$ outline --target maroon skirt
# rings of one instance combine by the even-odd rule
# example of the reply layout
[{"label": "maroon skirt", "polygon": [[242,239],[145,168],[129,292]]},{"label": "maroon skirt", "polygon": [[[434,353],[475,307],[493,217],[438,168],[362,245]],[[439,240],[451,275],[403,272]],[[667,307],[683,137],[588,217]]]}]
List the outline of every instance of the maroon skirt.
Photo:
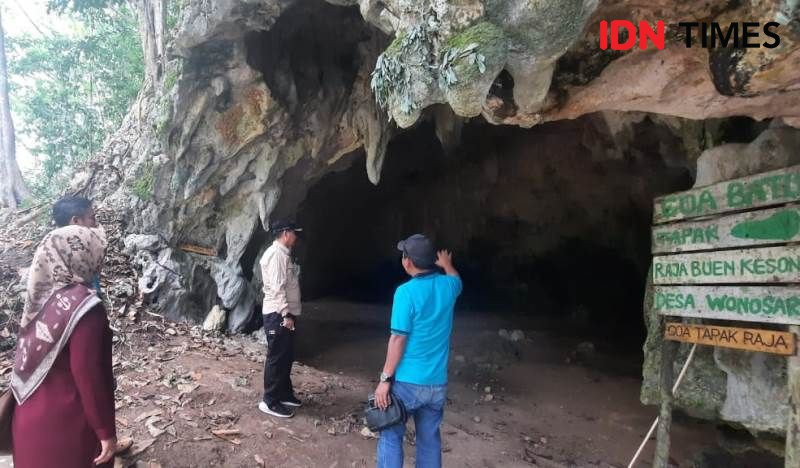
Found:
[{"label": "maroon skirt", "polygon": [[[115,437],[115,420],[112,357],[112,337],[104,307],[98,305],[81,318],[68,341],[40,386],[24,403],[15,409],[12,425],[14,466],[18,468],[89,468],[95,466],[93,461],[100,453],[100,440]],[[113,467],[113,460],[101,466]]]}]

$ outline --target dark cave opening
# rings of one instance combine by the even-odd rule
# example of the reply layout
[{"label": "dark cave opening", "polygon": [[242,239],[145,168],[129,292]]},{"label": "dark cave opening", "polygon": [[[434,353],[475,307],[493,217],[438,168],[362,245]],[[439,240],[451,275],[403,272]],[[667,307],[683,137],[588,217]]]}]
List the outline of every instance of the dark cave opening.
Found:
[{"label": "dark cave opening", "polygon": [[648,120],[640,124],[640,139],[624,150],[611,153],[608,138],[590,117],[571,122],[560,122],[526,130],[474,122],[465,126],[461,145],[449,156],[445,155],[429,121],[399,135],[391,143],[379,186],[372,186],[364,172],[364,154],[358,155],[347,169],[329,173],[311,186],[295,214],[306,231],[296,254],[302,267],[302,287],[305,300],[333,297],[356,302],[390,304],[394,288],[406,279],[395,247],[398,240],[416,232],[426,233],[440,247],[452,250],[465,285],[459,308],[535,319],[571,335],[612,341],[626,347],[639,347],[644,337],[642,304],[650,258],[651,207],[654,196],[690,187],[692,181],[686,166],[678,167],[651,149],[661,143],[648,140],[667,138],[658,125]]},{"label": "dark cave opening", "polygon": [[[692,173],[681,138],[665,124],[647,117],[633,122],[623,134],[615,134],[600,115],[542,125],[531,129],[492,126],[478,118],[464,124],[458,144],[444,152],[431,118],[396,136],[390,145],[378,187],[366,179],[364,152],[344,157],[321,178],[306,180],[307,157],[284,174],[282,196],[270,219],[294,217],[307,229],[295,253],[302,267],[303,299],[337,298],[362,303],[390,304],[395,286],[406,279],[395,248],[397,241],[419,231],[431,236],[439,247],[452,249],[466,286],[458,307],[537,320],[575,336],[585,336],[640,347],[644,334],[642,304],[650,258],[650,233],[652,201],[656,196],[690,187]],[[261,72],[274,97],[297,119],[307,118],[318,106],[331,106],[348,97],[365,56],[362,46],[378,32],[365,24],[357,8],[346,8],[309,0],[290,7],[269,30],[247,35],[248,64]],[[259,226],[240,261],[246,279],[257,285],[258,258],[273,238]],[[505,69],[496,79],[488,96],[502,101],[509,115],[516,113],[513,78]],[[730,134],[749,128],[745,121],[731,127]]]},{"label": "dark cave opening", "polygon": [[514,87],[515,85],[513,77],[506,69],[503,69],[492,84],[488,96],[488,100],[497,99],[503,104],[494,112],[498,118],[507,118],[515,115],[518,111],[518,107],[514,99]]}]

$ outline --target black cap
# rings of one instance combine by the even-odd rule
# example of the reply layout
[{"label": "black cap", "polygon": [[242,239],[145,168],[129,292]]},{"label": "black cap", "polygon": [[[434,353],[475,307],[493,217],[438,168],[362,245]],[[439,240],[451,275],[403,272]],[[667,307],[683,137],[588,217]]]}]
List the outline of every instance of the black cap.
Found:
[{"label": "black cap", "polygon": [[413,261],[415,267],[423,269],[429,269],[435,267],[436,257],[436,252],[433,243],[425,236],[421,234],[415,234],[401,241],[397,244],[397,248]]},{"label": "black cap", "polygon": [[297,232],[301,232],[303,229],[294,222],[289,220],[277,220],[270,226],[270,230],[273,234],[277,234],[289,230]]}]

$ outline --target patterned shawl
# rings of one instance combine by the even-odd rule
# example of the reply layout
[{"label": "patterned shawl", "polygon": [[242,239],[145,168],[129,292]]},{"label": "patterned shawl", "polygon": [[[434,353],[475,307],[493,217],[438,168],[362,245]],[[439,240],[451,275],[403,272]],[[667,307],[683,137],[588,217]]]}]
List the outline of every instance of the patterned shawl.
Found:
[{"label": "patterned shawl", "polygon": [[103,302],[86,286],[98,272],[105,254],[106,242],[104,233],[100,230],[76,226],[68,226],[51,231],[37,248],[29,274],[27,295],[19,332],[13,372],[10,385],[18,404],[22,404],[41,384],[79,321],[90,310]]},{"label": "patterned shawl", "polygon": [[70,225],[56,229],[47,234],[36,250],[29,273],[26,298],[20,325],[24,327],[33,320],[56,291],[72,284],[81,284],[90,285],[95,275],[99,273],[105,254],[107,244],[105,233],[100,229],[95,229],[74,225]]}]

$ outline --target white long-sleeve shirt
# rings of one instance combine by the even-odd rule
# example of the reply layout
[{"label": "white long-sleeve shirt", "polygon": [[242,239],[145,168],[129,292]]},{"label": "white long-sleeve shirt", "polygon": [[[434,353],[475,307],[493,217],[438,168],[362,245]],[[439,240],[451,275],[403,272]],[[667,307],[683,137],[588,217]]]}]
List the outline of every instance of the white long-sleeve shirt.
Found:
[{"label": "white long-sleeve shirt", "polygon": [[278,313],[282,315],[291,314],[296,316],[301,314],[301,299],[299,281],[299,266],[292,261],[289,249],[278,241],[274,241],[272,245],[266,250],[260,261],[264,296],[262,314]]}]

